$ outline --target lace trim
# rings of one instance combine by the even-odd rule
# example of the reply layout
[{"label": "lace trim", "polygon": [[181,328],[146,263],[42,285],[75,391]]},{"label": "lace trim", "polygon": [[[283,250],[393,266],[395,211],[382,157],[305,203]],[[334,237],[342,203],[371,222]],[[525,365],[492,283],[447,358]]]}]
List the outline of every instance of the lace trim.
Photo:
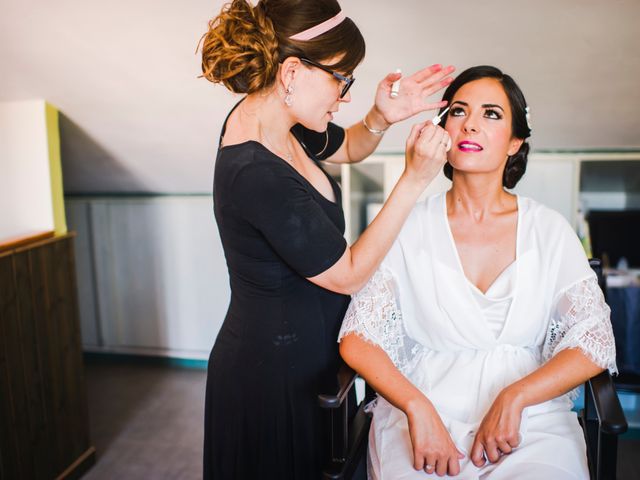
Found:
[{"label": "lace trim", "polygon": [[555,312],[550,323],[542,353],[543,359],[547,361],[562,350],[569,348],[579,348],[589,359],[602,368],[608,369],[611,374],[617,374],[615,341],[610,320],[610,309],[605,302],[604,297],[595,277],[591,277],[577,283],[564,292],[559,301]]},{"label": "lace trim", "polygon": [[379,268],[362,290],[353,295],[342,325],[338,338],[338,342],[348,334],[355,333],[366,341],[383,349],[397,368],[406,376],[416,363],[418,355],[424,348],[405,334],[402,316],[396,300],[393,275],[387,270]]},{"label": "lace trim", "polygon": [[[610,311],[595,277],[591,277],[572,286],[562,294],[550,323],[542,351],[542,355],[545,362],[561,351],[568,348],[579,348],[589,359],[602,368],[608,369],[611,374],[617,374],[615,343],[610,318]],[[355,333],[366,341],[383,349],[397,368],[407,377],[413,369],[425,348],[410,338],[405,332],[401,311],[396,300],[395,280],[389,271],[381,268],[376,272],[363,289],[353,296],[345,316],[338,338],[338,343],[346,335]],[[577,389],[569,393],[570,398],[574,399],[578,396]]]}]

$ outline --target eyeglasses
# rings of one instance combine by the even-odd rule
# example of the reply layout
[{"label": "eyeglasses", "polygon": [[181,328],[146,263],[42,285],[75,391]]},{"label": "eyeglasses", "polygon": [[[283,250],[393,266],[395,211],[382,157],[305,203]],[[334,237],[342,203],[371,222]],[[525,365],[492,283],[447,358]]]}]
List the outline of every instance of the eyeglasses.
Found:
[{"label": "eyeglasses", "polygon": [[343,98],[346,94],[354,82],[356,78],[352,77],[347,77],[343,75],[332,70],[325,66],[310,60],[306,58],[300,58],[301,61],[315,67],[320,69],[330,74],[339,81],[344,83],[339,98]]}]

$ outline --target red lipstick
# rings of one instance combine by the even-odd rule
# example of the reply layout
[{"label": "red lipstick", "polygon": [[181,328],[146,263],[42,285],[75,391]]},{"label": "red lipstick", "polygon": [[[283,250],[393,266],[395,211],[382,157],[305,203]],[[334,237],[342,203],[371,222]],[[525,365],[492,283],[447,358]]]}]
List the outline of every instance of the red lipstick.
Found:
[{"label": "red lipstick", "polygon": [[464,152],[478,152],[483,150],[482,146],[474,142],[468,141],[465,140],[458,143],[458,149]]}]

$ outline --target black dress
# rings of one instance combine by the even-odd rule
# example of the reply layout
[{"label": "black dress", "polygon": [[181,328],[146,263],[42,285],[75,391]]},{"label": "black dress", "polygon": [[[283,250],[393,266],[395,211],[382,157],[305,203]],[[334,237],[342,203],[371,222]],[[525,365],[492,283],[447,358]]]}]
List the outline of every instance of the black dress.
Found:
[{"label": "black dress", "polygon": [[[339,186],[329,177],[337,202],[330,202],[290,165],[256,141],[219,148],[214,179],[214,209],[230,276],[231,296],[230,306],[209,358],[205,411],[204,478],[217,480],[238,479],[289,479],[312,480],[320,477],[326,434],[320,421],[324,414],[317,404],[317,394],[335,389],[338,354],[337,336],[350,297],[328,291],[305,280],[328,269],[344,254],[347,245],[343,235],[345,226]],[[326,136],[297,125],[291,130],[314,162],[333,154],[344,140],[344,130],[330,123]],[[320,157],[313,153],[323,151]]]}]

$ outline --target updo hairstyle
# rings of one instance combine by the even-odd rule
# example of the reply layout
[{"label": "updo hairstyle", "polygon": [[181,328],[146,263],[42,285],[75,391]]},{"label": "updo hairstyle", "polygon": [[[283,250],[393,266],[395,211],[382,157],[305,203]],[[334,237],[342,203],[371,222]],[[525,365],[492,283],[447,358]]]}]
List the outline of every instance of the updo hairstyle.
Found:
[{"label": "updo hairstyle", "polygon": [[[493,66],[475,66],[464,71],[451,83],[444,93],[443,98],[449,104],[457,91],[464,85],[473,81],[485,78],[493,78],[498,80],[502,85],[510,104],[512,115],[512,137],[524,140],[532,135],[528,125],[526,108],[527,104],[523,93],[512,77]],[[514,187],[525,173],[530,147],[526,140],[514,155],[509,156],[503,173],[503,186],[510,189]],[[448,161],[444,167],[444,175],[451,180],[453,176],[453,168]],[[442,117],[441,126],[446,125],[448,113]]]},{"label": "updo hairstyle", "polygon": [[360,31],[352,20],[347,18],[335,27],[315,38],[305,41],[298,41],[288,38],[337,15],[341,9],[336,0],[260,0],[254,8],[248,0],[234,0],[224,6],[220,14],[209,22],[209,27],[202,39],[202,75],[211,82],[224,84],[231,92],[249,94],[270,87],[275,82],[279,64],[288,57],[304,57],[319,63],[331,58],[341,57],[337,62],[327,66],[342,73],[351,74],[364,57],[365,43]]}]

